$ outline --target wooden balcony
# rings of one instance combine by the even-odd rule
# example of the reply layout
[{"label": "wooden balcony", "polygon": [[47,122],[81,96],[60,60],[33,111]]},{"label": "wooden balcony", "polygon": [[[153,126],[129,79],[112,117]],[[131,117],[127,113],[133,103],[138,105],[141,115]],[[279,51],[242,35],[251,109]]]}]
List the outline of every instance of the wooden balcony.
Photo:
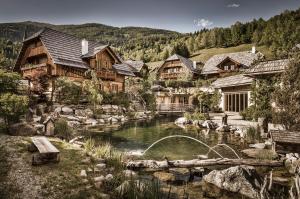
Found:
[{"label": "wooden balcony", "polygon": [[179,72],[174,72],[172,73],[161,73],[160,76],[162,79],[177,79],[181,73]]},{"label": "wooden balcony", "polygon": [[31,57],[44,54],[47,54],[47,51],[45,47],[44,46],[41,46],[37,47],[28,49],[29,51],[28,57]]},{"label": "wooden balcony", "polygon": [[190,104],[174,103],[170,103],[168,104],[164,103],[160,103],[159,105],[158,103],[156,108],[158,112],[163,113],[168,113],[177,112],[177,113],[193,110],[194,108],[194,106]]},{"label": "wooden balcony", "polygon": [[116,73],[112,71],[97,71],[97,77],[98,77],[102,79],[106,79],[115,80],[116,78]]},{"label": "wooden balcony", "polygon": [[50,75],[51,75],[51,70],[49,66],[48,67],[47,63],[41,63],[43,64],[31,65],[26,65],[22,67],[21,68],[21,72],[23,77],[32,77],[35,73],[40,72],[38,73],[43,72],[44,72]]}]

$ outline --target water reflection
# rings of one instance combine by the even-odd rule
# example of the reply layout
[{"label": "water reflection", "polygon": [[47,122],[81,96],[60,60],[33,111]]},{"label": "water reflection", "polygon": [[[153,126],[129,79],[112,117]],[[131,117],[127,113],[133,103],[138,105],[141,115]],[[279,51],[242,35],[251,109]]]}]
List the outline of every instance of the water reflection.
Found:
[{"label": "water reflection", "polygon": [[[134,153],[139,154],[150,146],[151,144],[160,139],[167,136],[177,135],[190,136],[212,147],[218,144],[227,144],[241,155],[238,151],[246,147],[241,141],[241,139],[236,137],[229,133],[217,133],[214,131],[205,129],[201,129],[190,126],[183,129],[174,124],[174,118],[163,118],[165,119],[156,120],[149,122],[144,122],[140,123],[136,122],[125,126],[119,130],[102,133],[93,134],[92,136],[95,140],[108,141],[117,148],[128,153],[130,151]],[[191,140],[180,137],[175,137],[175,138],[163,140],[155,145],[152,149],[147,152],[143,158],[160,159],[167,157],[170,159],[191,159],[198,155],[205,155],[210,151],[206,146]],[[216,151],[220,153],[223,156],[229,158],[236,158],[236,156],[232,150],[221,147],[216,147]],[[209,158],[214,157],[220,157],[214,153],[209,153]]]}]

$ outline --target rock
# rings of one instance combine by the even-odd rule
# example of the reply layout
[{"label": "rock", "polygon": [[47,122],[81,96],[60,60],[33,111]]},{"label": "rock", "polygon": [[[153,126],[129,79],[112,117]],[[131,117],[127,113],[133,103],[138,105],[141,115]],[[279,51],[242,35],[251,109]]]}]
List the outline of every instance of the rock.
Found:
[{"label": "rock", "polygon": [[156,172],[152,175],[154,175],[154,177],[158,178],[160,181],[165,182],[171,182],[175,181],[175,177],[174,174],[169,173],[165,172],[162,172],[158,171],[160,172]]},{"label": "rock", "polygon": [[97,182],[101,182],[105,180],[105,178],[102,174],[101,176],[97,177],[94,178],[94,181]]},{"label": "rock", "polygon": [[87,173],[86,170],[81,170],[80,175],[80,177],[87,177]]},{"label": "rock", "polygon": [[201,126],[202,128],[202,124],[205,122],[202,120],[194,120],[193,123],[193,125],[197,126]]},{"label": "rock", "polygon": [[285,167],[288,169],[289,173],[294,174],[298,173],[299,175],[300,173],[300,161],[299,154],[297,153],[288,153],[290,154],[286,154]]},{"label": "rock", "polygon": [[105,124],[105,120],[103,119],[99,119],[97,120],[99,124]]},{"label": "rock", "polygon": [[202,125],[204,128],[211,129],[216,129],[217,126],[213,121],[209,120],[205,120]]},{"label": "rock", "polygon": [[36,122],[34,123],[39,122],[41,121],[41,116],[33,116],[33,122]]},{"label": "rock", "polygon": [[36,114],[39,116],[43,115],[45,113],[46,109],[47,106],[43,104],[38,104],[36,107]]},{"label": "rock", "polygon": [[120,108],[116,105],[112,105],[112,107],[111,105],[112,109],[117,110]]},{"label": "rock", "polygon": [[124,170],[123,173],[126,179],[127,177],[128,179],[137,177],[137,175],[134,171],[130,170]]},{"label": "rock", "polygon": [[73,109],[69,108],[71,107],[63,106],[65,107],[61,107],[63,108],[61,109],[63,114],[69,115],[73,114]]},{"label": "rock", "polygon": [[249,146],[250,148],[263,149],[266,147],[265,143],[257,143],[255,144],[250,144]]},{"label": "rock", "polygon": [[219,127],[216,129],[216,131],[221,132],[230,132],[230,127],[227,125],[223,125]]},{"label": "rock", "polygon": [[76,128],[80,126],[80,122],[76,121],[67,121],[67,123],[69,126],[74,128],[75,126]]},{"label": "rock", "polygon": [[37,130],[34,127],[29,124],[25,122],[23,122],[19,123],[13,124],[9,126],[9,134],[15,136],[26,136],[35,135],[37,134]]},{"label": "rock", "polygon": [[[100,189],[102,186],[103,182],[101,181],[97,182],[94,183],[95,187],[95,188]],[[101,196],[101,198],[102,198],[102,197]]]},{"label": "rock", "polygon": [[113,179],[113,175],[111,174],[107,174],[105,177],[106,182],[107,181],[111,181]]},{"label": "rock", "polygon": [[90,164],[91,163],[91,159],[88,157],[84,159],[80,162],[83,164]]},{"label": "rock", "polygon": [[169,172],[175,176],[175,181],[181,181],[188,182],[190,178],[190,171],[186,168],[173,168],[169,169]]},{"label": "rock", "polygon": [[100,163],[95,166],[99,169],[105,169],[106,168],[106,164],[104,163]]},{"label": "rock", "polygon": [[85,124],[94,126],[95,125],[98,123],[97,120],[90,118],[86,120],[85,123]]},{"label": "rock", "polygon": [[214,185],[221,189],[223,189],[231,192],[238,193],[249,198],[251,198],[255,199],[260,198],[260,189],[262,182],[262,180],[256,172],[255,168],[254,167],[246,166],[235,166],[237,167],[232,167],[221,171],[215,170],[204,176],[203,178],[206,183],[209,183]]},{"label": "rock", "polygon": [[109,119],[108,117],[108,122],[113,123],[117,123],[118,121],[119,120],[115,117],[110,117]]},{"label": "rock", "polygon": [[80,121],[79,118],[72,116],[66,115],[68,116],[63,117],[67,120],[72,121],[78,121],[79,122]]},{"label": "rock", "polygon": [[192,176],[193,175],[198,176],[198,177],[202,177],[205,171],[206,170],[202,167],[195,167],[191,169]]},{"label": "rock", "polygon": [[248,157],[260,159],[276,159],[278,156],[278,154],[272,150],[266,149],[259,149],[253,148],[255,149],[246,149],[241,151],[248,156]]},{"label": "rock", "polygon": [[175,121],[175,124],[184,125],[189,123],[187,119],[184,117],[179,117],[181,118],[177,118]]},{"label": "rock", "polygon": [[98,193],[97,195],[99,195],[101,199],[110,199],[110,195],[102,193]]}]

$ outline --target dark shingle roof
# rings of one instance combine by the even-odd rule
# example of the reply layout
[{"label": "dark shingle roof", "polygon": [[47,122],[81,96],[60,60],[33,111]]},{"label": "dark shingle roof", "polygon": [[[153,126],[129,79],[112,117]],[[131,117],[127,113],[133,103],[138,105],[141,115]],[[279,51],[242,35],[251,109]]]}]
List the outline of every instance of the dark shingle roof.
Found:
[{"label": "dark shingle roof", "polygon": [[143,61],[128,60],[127,60],[123,62],[127,64],[128,64],[134,68],[137,72],[139,72],[145,64],[144,63]]},{"label": "dark shingle roof", "polygon": [[248,85],[252,84],[253,80],[253,78],[245,76],[243,74],[240,74],[236,75],[223,78],[220,78],[218,79],[212,83],[212,87],[217,88],[233,87],[236,86]]},{"label": "dark shingle roof", "polygon": [[194,73],[200,73],[200,71],[196,68],[193,67],[193,61],[192,61],[189,59],[177,54],[175,54],[166,59],[166,61],[180,60],[188,69]]},{"label": "dark shingle roof", "polygon": [[276,60],[261,62],[250,68],[246,70],[245,69],[245,73],[251,75],[266,74],[270,74],[283,72],[288,65],[289,64],[289,60],[287,59],[283,59],[281,60]]},{"label": "dark shingle roof", "polygon": [[300,132],[295,132],[281,131],[277,130],[279,131],[277,131],[273,130],[275,131],[270,131],[270,134],[272,138],[275,142],[283,143],[287,143],[300,144]]},{"label": "dark shingle roof", "polygon": [[215,55],[208,60],[205,64],[202,70],[202,74],[211,74],[218,73],[219,69],[220,70],[217,66],[223,61],[228,58],[229,58],[241,64],[246,67],[250,67],[254,62],[254,61],[259,59],[264,56],[259,52],[255,53],[253,53],[249,51],[243,51],[245,52],[240,52],[221,54]]},{"label": "dark shingle roof", "polygon": [[134,69],[127,64],[126,63],[122,63],[120,64],[115,64],[111,67],[113,67],[113,69],[115,69],[118,74],[128,76],[135,76],[134,71]]},{"label": "dark shingle roof", "polygon": [[[82,59],[82,48],[81,44],[82,40],[74,36],[58,31],[48,28],[44,28],[31,36],[25,39],[24,43],[28,42],[33,39],[39,38],[47,49],[54,63],[74,67],[86,69],[89,67]],[[95,53],[96,49],[104,48],[108,46],[97,42],[92,41],[88,41],[88,55],[91,55]],[[19,57],[16,64],[17,66],[19,63]]]}]

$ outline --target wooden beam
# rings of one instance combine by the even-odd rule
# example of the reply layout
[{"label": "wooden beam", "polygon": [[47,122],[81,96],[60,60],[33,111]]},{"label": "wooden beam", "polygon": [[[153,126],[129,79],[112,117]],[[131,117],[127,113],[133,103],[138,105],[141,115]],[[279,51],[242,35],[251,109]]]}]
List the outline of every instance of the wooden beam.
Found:
[{"label": "wooden beam", "polygon": [[135,168],[154,168],[158,169],[177,168],[188,168],[204,166],[229,165],[228,166],[244,165],[255,166],[281,167],[285,166],[282,160],[268,160],[246,159],[226,159],[219,158],[217,159],[213,159],[201,160],[197,159],[189,160],[179,160],[167,161],[145,160],[137,160],[133,161],[125,162],[126,167],[134,169]]}]

